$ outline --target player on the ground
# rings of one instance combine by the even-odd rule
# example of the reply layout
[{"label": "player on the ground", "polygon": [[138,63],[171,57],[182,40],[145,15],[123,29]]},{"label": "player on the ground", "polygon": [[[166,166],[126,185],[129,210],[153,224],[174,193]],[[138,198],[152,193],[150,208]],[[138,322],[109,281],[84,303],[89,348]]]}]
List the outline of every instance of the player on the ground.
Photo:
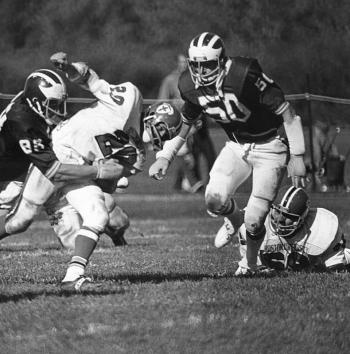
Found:
[{"label": "player on the ground", "polygon": [[[322,208],[309,208],[309,198],[304,189],[292,186],[283,194],[281,199],[272,206],[265,223],[266,227],[266,235],[260,248],[258,264],[274,270],[282,270],[337,271],[350,270],[350,249],[345,247],[346,243],[337,216],[329,210]],[[246,268],[246,234],[244,223],[237,232],[241,257],[236,275],[252,275],[255,274]],[[216,245],[223,246],[228,243],[222,240],[216,240]],[[221,236],[224,237],[225,232],[221,229]],[[243,273],[241,269],[246,269]]]},{"label": "player on the ground", "polygon": [[125,168],[113,160],[107,161],[109,163],[80,166],[62,163],[57,158],[51,147],[50,131],[53,125],[66,118],[66,99],[67,95],[65,83],[57,73],[51,70],[41,69],[30,74],[26,80],[23,90],[15,97],[1,114],[0,119],[0,181],[21,180],[26,174],[24,186],[16,204],[6,215],[0,216],[0,239],[26,230],[43,205],[50,196],[59,182],[84,178],[97,179],[114,179],[123,176]]},{"label": "player on the ground", "polygon": [[[149,175],[159,180],[165,174],[176,153],[185,140],[191,126],[203,112],[214,119],[227,133],[229,140],[219,154],[210,173],[210,179],[206,188],[205,197],[207,208],[210,215],[228,217],[236,230],[240,225],[240,212],[232,196],[240,185],[252,174],[253,181],[252,192],[246,210],[244,218],[247,236],[247,260],[246,268],[255,270],[258,251],[265,234],[264,220],[277,193],[285,168],[288,162],[288,171],[295,185],[304,185],[305,168],[303,160],[303,155],[305,150],[301,119],[294,114],[281,89],[274,81],[264,74],[257,60],[252,58],[227,56],[222,39],[218,35],[206,32],[197,36],[190,42],[188,64],[190,70],[181,76],[179,83],[180,92],[185,102],[182,109],[184,123],[178,136],[166,143],[162,151],[157,154],[157,159],[149,170]],[[284,127],[288,142],[283,138],[282,129]]]}]

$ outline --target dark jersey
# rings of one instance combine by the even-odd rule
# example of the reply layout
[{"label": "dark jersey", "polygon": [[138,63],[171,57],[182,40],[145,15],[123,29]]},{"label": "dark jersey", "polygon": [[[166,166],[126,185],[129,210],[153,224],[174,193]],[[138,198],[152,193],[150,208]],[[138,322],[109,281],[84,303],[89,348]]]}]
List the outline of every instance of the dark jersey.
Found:
[{"label": "dark jersey", "polygon": [[189,72],[185,72],[180,78],[179,83],[179,89],[182,97],[185,101],[182,111],[184,118],[184,122],[190,124],[196,120],[199,114],[203,112],[217,121],[223,128],[231,140],[243,143],[264,141],[278,134],[277,131],[282,124],[283,120],[280,114],[287,105],[281,88],[272,80],[265,75],[256,59],[241,57],[233,57],[228,59],[232,62],[230,68],[222,84],[222,95],[219,95],[214,85],[210,86],[201,86],[196,89]]},{"label": "dark jersey", "polygon": [[41,118],[23,102],[23,98],[19,97],[14,101],[10,103],[1,116],[2,126],[0,129],[0,180],[2,181],[15,179],[26,172],[30,163],[32,163],[44,174],[49,178],[55,173],[59,163],[51,147],[51,140],[49,134],[49,128],[45,121]]}]

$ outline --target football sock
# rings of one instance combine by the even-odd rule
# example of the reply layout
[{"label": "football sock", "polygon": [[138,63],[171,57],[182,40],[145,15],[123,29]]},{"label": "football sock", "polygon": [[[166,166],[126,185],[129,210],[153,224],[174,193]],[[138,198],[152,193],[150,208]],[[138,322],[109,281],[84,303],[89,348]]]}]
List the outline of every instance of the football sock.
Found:
[{"label": "football sock", "polygon": [[62,282],[69,281],[73,281],[85,274],[85,269],[88,263],[89,259],[95,248],[97,244],[98,239],[98,235],[90,229],[82,228],[76,238],[75,242],[75,246],[74,255],[70,262],[65,276]]},{"label": "football sock", "polygon": [[256,268],[257,264],[257,259],[259,251],[259,250],[264,239],[264,238],[266,231],[265,226],[263,229],[256,234],[252,235],[249,231],[246,231],[246,236],[247,248],[246,255],[248,267],[253,269]]},{"label": "football sock", "polygon": [[231,222],[236,232],[239,228],[243,223],[244,221],[244,210],[242,210],[237,206],[236,202],[232,199],[231,200],[231,206],[228,213],[225,215]]}]

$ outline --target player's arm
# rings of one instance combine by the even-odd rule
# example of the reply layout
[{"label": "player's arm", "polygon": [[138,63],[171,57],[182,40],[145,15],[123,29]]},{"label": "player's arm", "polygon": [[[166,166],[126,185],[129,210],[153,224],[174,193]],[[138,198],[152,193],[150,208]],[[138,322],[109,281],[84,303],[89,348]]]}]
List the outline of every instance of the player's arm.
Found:
[{"label": "player's arm", "polygon": [[149,176],[154,178],[158,180],[162,179],[165,174],[166,174],[169,167],[171,163],[174,159],[177,153],[185,142],[189,134],[192,126],[184,122],[180,130],[179,134],[172,139],[165,142],[163,146],[163,149],[156,154],[156,160],[151,166],[149,170]]},{"label": "player's arm", "polygon": [[296,115],[290,104],[286,100],[282,90],[274,81],[264,74],[259,64],[256,60],[253,60],[250,66],[248,75],[250,83],[254,85],[256,91],[259,96],[259,101],[274,114],[282,116],[285,130],[289,142],[290,160],[288,166],[288,173],[291,178],[294,185],[297,186],[305,187],[305,179],[306,171],[304,162],[305,144],[303,131],[300,116]]},{"label": "player's arm", "polygon": [[50,145],[50,140],[46,137],[38,130],[32,129],[29,133],[19,127],[17,128],[18,135],[17,137],[19,146],[33,164],[48,178],[53,181],[66,181],[80,179],[111,179],[118,178],[129,175],[126,169],[121,165],[112,159],[107,161],[102,160],[95,165],[81,165],[61,164],[58,160]]},{"label": "player's arm", "polygon": [[69,62],[67,54],[63,52],[57,52],[50,57],[51,62],[55,67],[57,69],[65,73],[66,77],[73,83],[77,84],[82,88],[89,91],[94,94],[100,91],[103,92],[109,92],[111,86],[104,80],[100,79],[96,72],[90,68],[87,64],[83,62],[79,62],[71,63]]},{"label": "player's arm", "polygon": [[305,187],[305,182],[306,170],[304,162],[305,144],[303,130],[300,116],[295,115],[294,111],[288,104],[281,114],[283,118],[285,131],[288,139],[289,144],[290,158],[288,165],[288,174],[292,179],[292,183],[297,187]]}]

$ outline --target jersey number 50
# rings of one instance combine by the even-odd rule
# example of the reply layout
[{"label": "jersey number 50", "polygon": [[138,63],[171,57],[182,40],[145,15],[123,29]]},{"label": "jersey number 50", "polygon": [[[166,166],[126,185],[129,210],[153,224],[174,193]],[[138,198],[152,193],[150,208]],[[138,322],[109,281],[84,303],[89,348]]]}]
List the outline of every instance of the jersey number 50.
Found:
[{"label": "jersey number 50", "polygon": [[223,99],[221,99],[217,96],[209,97],[213,99],[208,99],[207,96],[202,96],[198,97],[199,102],[202,107],[205,107],[205,112],[211,116],[215,119],[224,123],[228,123],[234,121],[246,122],[251,114],[250,110],[240,102],[238,100],[236,96],[232,93],[225,93]]}]

